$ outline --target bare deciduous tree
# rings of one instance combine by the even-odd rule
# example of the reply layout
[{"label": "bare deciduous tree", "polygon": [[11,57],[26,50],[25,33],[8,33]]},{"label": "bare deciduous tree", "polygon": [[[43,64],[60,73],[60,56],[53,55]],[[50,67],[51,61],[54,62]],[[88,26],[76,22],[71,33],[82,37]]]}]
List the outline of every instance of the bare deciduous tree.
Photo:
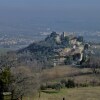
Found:
[{"label": "bare deciduous tree", "polygon": [[90,56],[90,58],[89,65],[93,72],[94,73],[96,74],[98,71],[96,70],[100,69],[100,58],[96,56],[92,56],[94,55]]},{"label": "bare deciduous tree", "polygon": [[23,67],[14,68],[13,67],[11,71],[14,77],[14,81],[11,86],[10,89],[11,90],[13,94],[13,98],[23,98],[21,97],[25,95],[34,94],[38,89],[40,84],[39,83],[40,79],[39,81],[39,74],[34,72],[33,72],[32,68],[27,67],[23,66]]}]

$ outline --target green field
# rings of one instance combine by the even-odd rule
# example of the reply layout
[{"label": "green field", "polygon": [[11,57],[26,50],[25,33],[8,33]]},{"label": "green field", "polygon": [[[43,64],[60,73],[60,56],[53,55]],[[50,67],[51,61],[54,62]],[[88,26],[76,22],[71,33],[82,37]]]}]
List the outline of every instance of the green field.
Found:
[{"label": "green field", "polygon": [[33,97],[27,97],[23,99],[26,100],[63,100],[63,96],[65,99],[66,100],[100,100],[100,87],[82,87],[84,88],[79,88],[67,89],[63,89],[58,92],[54,92],[54,90],[49,90],[48,89],[49,93],[45,93],[43,92],[41,93],[41,97],[40,98],[36,97],[35,98]]}]

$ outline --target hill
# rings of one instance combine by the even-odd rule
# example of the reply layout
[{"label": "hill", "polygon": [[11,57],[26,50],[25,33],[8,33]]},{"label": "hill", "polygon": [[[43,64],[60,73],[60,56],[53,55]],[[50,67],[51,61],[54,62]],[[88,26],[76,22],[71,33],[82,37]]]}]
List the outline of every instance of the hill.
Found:
[{"label": "hill", "polygon": [[35,59],[45,65],[49,65],[54,66],[62,64],[80,64],[83,60],[87,60],[88,58],[88,44],[85,44],[85,43],[82,36],[79,36],[77,37],[73,35],[69,35],[63,32],[62,34],[57,34],[56,32],[52,32],[51,34],[47,36],[44,40],[37,42],[35,42],[31,44],[27,47],[17,51],[18,54],[24,53],[25,54],[30,54],[31,58],[32,59],[30,60]]}]

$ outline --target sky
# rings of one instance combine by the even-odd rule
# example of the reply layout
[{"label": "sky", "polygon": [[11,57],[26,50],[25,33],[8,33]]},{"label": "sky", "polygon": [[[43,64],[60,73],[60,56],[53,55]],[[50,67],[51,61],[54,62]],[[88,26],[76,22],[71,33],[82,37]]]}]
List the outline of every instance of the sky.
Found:
[{"label": "sky", "polygon": [[[0,0],[0,12],[9,14],[15,12],[20,14],[21,12],[24,13],[34,13],[34,15],[39,16],[37,15],[46,16],[49,14],[60,15],[61,15],[61,14],[66,16],[68,12],[69,17],[70,16],[75,15],[75,16],[79,16],[79,15],[81,16],[85,14],[90,17],[91,17],[91,15],[95,16],[98,15],[98,14],[100,10],[100,0]],[[46,14],[47,12],[47,15]]]},{"label": "sky", "polygon": [[[29,25],[24,27],[26,27],[31,26],[29,27],[33,27],[29,24],[32,23],[48,23],[48,26],[52,24],[50,23],[57,22],[62,24],[58,27],[60,27],[66,24],[63,23],[70,22],[85,22],[92,27],[89,28],[93,28],[93,25],[91,26],[91,24],[91,23],[94,24],[94,25],[99,27],[100,21],[100,0],[0,0],[0,24],[1,22],[0,28],[3,25],[7,25],[12,27],[11,25],[14,24],[13,26],[15,25],[24,24],[22,23],[27,24]],[[73,27],[75,26],[73,25],[69,25]],[[6,29],[7,31],[7,26]],[[85,26],[84,24],[83,26]]]}]

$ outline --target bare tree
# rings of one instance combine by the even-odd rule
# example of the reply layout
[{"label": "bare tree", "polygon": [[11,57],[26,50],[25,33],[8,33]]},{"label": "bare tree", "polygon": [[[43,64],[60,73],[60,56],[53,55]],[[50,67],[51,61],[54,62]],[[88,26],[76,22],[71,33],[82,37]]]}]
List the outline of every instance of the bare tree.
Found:
[{"label": "bare tree", "polygon": [[89,64],[89,65],[93,72],[94,73],[96,74],[98,71],[96,71],[100,69],[100,58],[96,56],[91,55],[90,57]]},{"label": "bare tree", "polygon": [[[35,61],[29,62],[25,65],[26,64],[18,64],[18,58],[16,57],[19,57],[14,54],[10,55],[12,54],[9,55],[1,56],[0,63],[0,73],[2,73],[2,72],[5,68],[9,68],[11,73],[12,82],[10,83],[7,91],[12,92],[12,98],[21,98],[21,100],[23,96],[26,95],[32,94],[32,95],[38,91],[40,87],[41,82],[40,77],[41,68],[37,62]],[[25,66],[20,66],[23,65]]]},{"label": "bare tree", "polygon": [[25,95],[34,94],[36,91],[37,93],[37,91],[39,87],[39,74],[34,72],[33,72],[32,68],[27,67],[23,66],[22,67],[12,68],[11,71],[14,77],[14,81],[11,86],[10,88],[11,92],[12,90],[13,98],[21,98]]}]

